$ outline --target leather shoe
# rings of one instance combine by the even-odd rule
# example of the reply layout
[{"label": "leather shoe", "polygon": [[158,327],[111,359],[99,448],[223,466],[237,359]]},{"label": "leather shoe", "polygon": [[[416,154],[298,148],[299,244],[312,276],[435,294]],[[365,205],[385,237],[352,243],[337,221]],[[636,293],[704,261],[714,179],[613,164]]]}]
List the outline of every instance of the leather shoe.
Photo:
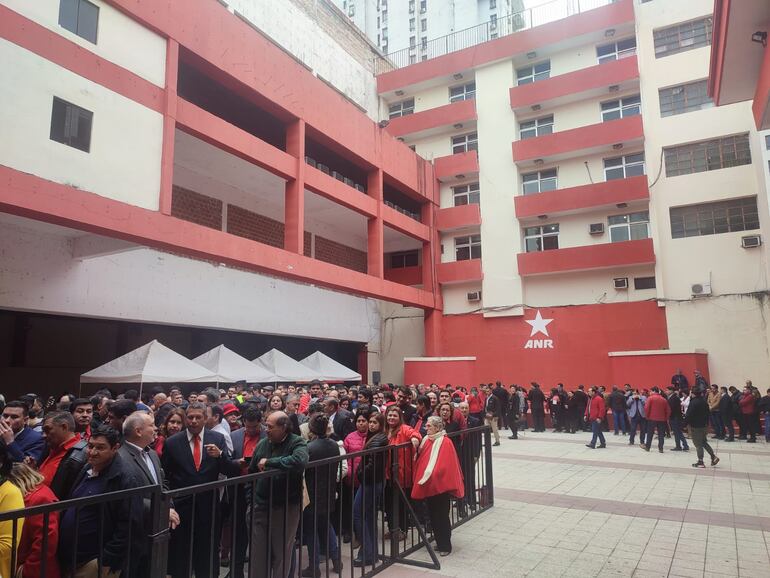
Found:
[{"label": "leather shoe", "polygon": [[593,449],[595,449],[595,446],[590,444],[586,444],[586,447]]}]

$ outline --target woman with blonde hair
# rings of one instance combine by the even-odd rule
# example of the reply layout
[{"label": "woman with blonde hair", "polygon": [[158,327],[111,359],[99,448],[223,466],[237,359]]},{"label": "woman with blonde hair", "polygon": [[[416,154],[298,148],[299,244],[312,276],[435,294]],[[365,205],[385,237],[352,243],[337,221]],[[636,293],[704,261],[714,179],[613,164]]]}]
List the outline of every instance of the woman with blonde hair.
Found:
[{"label": "woman with blonde hair", "polygon": [[[13,463],[10,457],[5,443],[0,442],[0,512],[5,512],[24,509],[24,502],[22,494],[18,487],[9,479]],[[19,547],[20,535],[26,525],[24,518],[20,517],[15,520],[0,521],[0,577],[9,578],[13,575],[11,571],[11,562],[15,552]]]},{"label": "woman with blonde hair", "polygon": [[426,426],[426,435],[421,442],[414,468],[414,483],[411,495],[414,500],[425,500],[427,507],[439,554],[445,556],[452,552],[451,537],[450,504],[451,497],[460,499],[464,497],[464,482],[456,452],[444,429],[444,422],[440,416],[430,416]]},{"label": "woman with blonde hair", "polygon": [[[40,514],[26,517],[18,548],[17,578],[35,578],[42,575],[42,559],[45,555],[45,577],[50,578],[59,578],[60,572],[57,556],[58,534],[58,512],[50,512],[48,516],[48,528],[44,529],[44,515]],[[15,463],[9,476],[9,480],[21,491],[24,501],[24,506],[28,508],[52,503],[58,500],[50,488],[43,483],[44,479],[42,475],[23,463]],[[45,554],[43,552],[43,537],[45,531],[48,535]]]}]

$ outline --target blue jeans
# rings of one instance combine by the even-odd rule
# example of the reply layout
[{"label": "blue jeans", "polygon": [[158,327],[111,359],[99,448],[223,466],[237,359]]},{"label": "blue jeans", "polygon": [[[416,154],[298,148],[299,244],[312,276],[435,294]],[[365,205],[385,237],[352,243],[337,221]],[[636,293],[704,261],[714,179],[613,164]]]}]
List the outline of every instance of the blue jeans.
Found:
[{"label": "blue jeans", "polygon": [[602,430],[602,425],[601,421],[591,420],[592,438],[590,443],[591,447],[596,445],[597,437],[599,440],[601,445],[605,445],[606,443]]},{"label": "blue jeans", "polygon": [[682,422],[681,418],[675,417],[670,418],[670,424],[672,432],[674,436],[675,444],[676,447],[680,447],[685,450],[689,449],[686,439],[682,430]]},{"label": "blue jeans", "polygon": [[770,441],[770,412],[766,412],[764,415],[764,431],[765,437],[767,441]]},{"label": "blue jeans", "polygon": [[719,438],[724,438],[725,434],[725,427],[720,413],[718,411],[710,413],[711,422],[715,435]]},{"label": "blue jeans", "polygon": [[658,444],[659,450],[663,450],[666,427],[666,421],[656,421],[648,420],[647,425],[647,433],[646,446],[649,451],[651,447],[655,431],[657,431],[658,439]]},{"label": "blue jeans", "polygon": [[329,560],[338,560],[340,557],[336,534],[330,522],[330,517],[328,512],[321,512],[315,513],[314,509],[312,505],[303,510],[302,534],[303,543],[307,545],[311,568],[318,568],[320,564],[319,544],[325,542],[327,546],[323,549],[327,552]]},{"label": "blue jeans", "polygon": [[645,444],[646,420],[638,413],[630,418],[630,427],[629,431],[630,437],[629,441],[631,445],[634,443],[637,429],[639,429],[640,443]]},{"label": "blue jeans", "polygon": [[353,505],[353,524],[355,532],[362,544],[358,557],[368,564],[373,564],[377,556],[377,512],[383,489],[383,482],[378,482],[374,484],[360,485],[356,492]]},{"label": "blue jeans", "polygon": [[613,414],[614,432],[616,436],[619,432],[619,428],[622,429],[622,433],[625,434],[627,429],[626,421],[627,413],[624,411],[617,411],[613,410]]}]

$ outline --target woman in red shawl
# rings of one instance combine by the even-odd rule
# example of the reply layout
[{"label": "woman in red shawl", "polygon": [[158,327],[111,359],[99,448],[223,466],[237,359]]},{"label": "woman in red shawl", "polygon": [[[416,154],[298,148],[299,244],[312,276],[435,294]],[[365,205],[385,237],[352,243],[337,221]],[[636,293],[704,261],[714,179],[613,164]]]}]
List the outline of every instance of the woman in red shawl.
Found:
[{"label": "woman in red shawl", "polygon": [[443,420],[437,416],[430,416],[426,428],[427,434],[421,443],[414,469],[414,483],[411,494],[413,499],[425,500],[436,542],[439,555],[446,556],[452,552],[451,538],[450,501],[451,496],[460,499],[464,497],[464,483],[454,446],[446,436]]}]

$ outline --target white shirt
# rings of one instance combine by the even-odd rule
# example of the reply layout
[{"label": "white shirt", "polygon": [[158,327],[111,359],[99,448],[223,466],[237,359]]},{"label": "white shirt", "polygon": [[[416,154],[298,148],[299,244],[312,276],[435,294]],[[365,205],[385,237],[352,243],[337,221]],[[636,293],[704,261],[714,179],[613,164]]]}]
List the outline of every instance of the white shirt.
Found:
[{"label": "white shirt", "polygon": [[159,483],[158,477],[153,463],[149,455],[149,453],[138,446],[130,442],[126,441],[125,443],[131,446],[136,449],[139,453],[144,462],[148,469],[155,484]]},{"label": "white shirt", "polygon": [[229,424],[225,421],[221,422],[211,429],[211,431],[215,431],[221,433],[225,439],[226,445],[231,455],[233,452],[233,448],[234,448],[229,429]]}]

